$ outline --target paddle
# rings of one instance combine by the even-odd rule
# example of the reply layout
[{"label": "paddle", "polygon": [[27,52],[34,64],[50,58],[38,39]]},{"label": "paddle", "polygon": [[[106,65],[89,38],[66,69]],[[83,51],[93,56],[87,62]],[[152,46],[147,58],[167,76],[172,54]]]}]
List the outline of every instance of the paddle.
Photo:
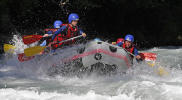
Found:
[{"label": "paddle", "polygon": [[33,56],[28,57],[24,55],[26,54],[23,53],[19,54],[18,55],[18,60],[21,62],[27,61],[33,59],[35,57]]},{"label": "paddle", "polygon": [[48,37],[53,36],[51,35],[53,34],[49,35],[45,37],[41,35],[30,35],[24,36],[22,37],[24,44],[28,45],[29,44],[36,42],[44,38],[50,38]]},{"label": "paddle", "polygon": [[13,53],[15,48],[17,48],[15,46],[8,44],[4,44],[4,49],[3,47],[4,51],[4,52]]},{"label": "paddle", "polygon": [[146,60],[147,61],[155,61],[157,57],[158,56],[154,53],[147,52],[144,52],[140,53],[141,58]]},{"label": "paddle", "polygon": [[168,75],[169,73],[163,68],[165,67],[163,67],[158,63],[160,62],[156,62],[156,57],[157,57],[155,53],[151,53],[145,52],[147,53],[140,53],[140,54],[142,58],[145,57],[145,60],[148,62],[146,62],[150,67],[154,67],[156,64],[158,67],[158,68],[156,72],[161,76],[164,75]]},{"label": "paddle", "polygon": [[42,39],[43,38],[45,38],[43,36],[39,35],[26,35],[28,36],[24,36],[22,37],[24,44],[27,44],[25,45],[30,44],[36,42]]},{"label": "paddle", "polygon": [[44,46],[33,46],[35,47],[31,47],[24,50],[25,57],[26,56],[28,57],[33,56],[40,53],[41,52],[47,47]]},{"label": "paddle", "polygon": [[[4,44],[4,52],[11,53],[13,53],[15,48],[17,48],[15,46],[8,44]],[[34,56],[30,57],[26,57],[24,53],[20,53],[22,54],[18,54],[18,59],[20,62],[27,61],[33,58],[34,58]]]},{"label": "paddle", "polygon": [[[37,54],[38,54],[44,50],[47,46],[34,46],[36,47],[31,47],[24,50],[25,55],[28,57],[33,56]],[[60,43],[67,42],[74,39],[82,37],[82,35],[80,35],[69,39],[58,42],[56,42],[57,43]],[[55,42],[53,42],[50,44],[54,44],[56,43]]]}]

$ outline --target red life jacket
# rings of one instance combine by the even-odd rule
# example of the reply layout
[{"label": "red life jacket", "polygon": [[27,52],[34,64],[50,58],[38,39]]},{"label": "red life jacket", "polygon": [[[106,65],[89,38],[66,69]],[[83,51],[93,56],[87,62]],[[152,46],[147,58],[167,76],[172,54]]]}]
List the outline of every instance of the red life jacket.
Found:
[{"label": "red life jacket", "polygon": [[[62,34],[61,36],[64,40],[77,36],[79,32],[78,29],[77,25],[74,29],[70,24],[63,24],[63,26],[66,26],[66,35]],[[76,41],[74,40],[66,42],[63,44],[69,44],[67,45],[72,44]]]},{"label": "red life jacket", "polygon": [[[123,48],[127,50],[129,52],[133,54],[134,52],[134,46],[133,44],[130,48],[126,48],[125,42],[123,45]],[[132,57],[134,56],[130,55],[131,58],[134,58]]]},{"label": "red life jacket", "polygon": [[[63,24],[60,26],[66,26],[66,35],[65,35],[62,33],[58,34],[53,41],[55,42],[59,42],[63,40],[64,40],[77,36],[79,31],[78,32],[78,28],[77,25],[74,29],[70,24]],[[52,47],[56,49],[56,48],[60,47],[63,43],[55,43],[57,44],[53,44]],[[67,45],[72,44],[76,41],[75,40],[71,40],[73,41],[64,42],[64,44],[69,44]]]},{"label": "red life jacket", "polygon": [[55,42],[55,43],[50,46],[54,49],[55,49],[62,46],[63,43],[58,43],[61,42],[63,40],[65,39],[63,39],[61,34],[58,34],[54,40],[52,41]]},{"label": "red life jacket", "polygon": [[[63,40],[62,35],[60,34],[58,34],[53,41],[54,42],[56,43],[54,44],[53,44],[50,46],[54,49],[55,49],[61,46],[63,44],[61,43],[57,43]],[[54,31],[55,32],[59,29],[57,28],[53,28],[51,29],[44,29],[45,33],[49,31],[52,31],[54,35]],[[48,44],[51,40],[51,37],[48,41],[47,39]]]},{"label": "red life jacket", "polygon": [[66,36],[63,37],[66,39],[67,39],[77,36],[79,31],[78,32],[78,28],[77,25],[74,29],[70,24],[63,24],[63,26],[66,26],[66,31],[67,29]]},{"label": "red life jacket", "polygon": [[[57,28],[51,28],[49,29],[44,29],[44,32],[47,33],[48,31],[52,31],[53,35],[54,33],[55,32],[59,29]],[[49,39],[46,39],[47,44],[49,44],[51,42],[51,38],[47,38]]]},{"label": "red life jacket", "polygon": [[[55,49],[59,47],[62,47],[60,46],[64,43],[57,43],[63,40],[62,34],[58,34],[53,41],[54,42],[56,43],[54,44],[52,44],[52,48]],[[57,31],[57,30],[56,29],[56,31]]]}]

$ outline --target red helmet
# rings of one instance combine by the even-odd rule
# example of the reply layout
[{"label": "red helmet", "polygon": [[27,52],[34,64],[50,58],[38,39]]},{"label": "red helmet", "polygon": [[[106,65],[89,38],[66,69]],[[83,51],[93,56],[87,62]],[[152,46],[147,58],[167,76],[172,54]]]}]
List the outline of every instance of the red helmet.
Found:
[{"label": "red helmet", "polygon": [[116,43],[119,44],[117,43],[124,42],[124,39],[122,38],[118,38]]}]

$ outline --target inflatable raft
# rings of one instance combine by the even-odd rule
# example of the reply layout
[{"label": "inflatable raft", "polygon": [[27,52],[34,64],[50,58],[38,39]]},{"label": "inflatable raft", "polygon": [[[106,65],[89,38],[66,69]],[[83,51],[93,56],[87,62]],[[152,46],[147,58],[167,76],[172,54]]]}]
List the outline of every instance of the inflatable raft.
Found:
[{"label": "inflatable raft", "polygon": [[124,72],[129,68],[131,67],[132,63],[131,59],[127,52],[124,49],[120,48],[116,48],[116,46],[110,44],[105,42],[99,41],[93,41],[89,43],[85,46],[85,49],[84,49],[82,54],[79,55],[80,58],[82,58],[82,62],[84,67],[89,67],[96,64],[100,63],[106,65],[112,66],[116,66],[117,68],[118,69],[122,71],[123,72]]}]

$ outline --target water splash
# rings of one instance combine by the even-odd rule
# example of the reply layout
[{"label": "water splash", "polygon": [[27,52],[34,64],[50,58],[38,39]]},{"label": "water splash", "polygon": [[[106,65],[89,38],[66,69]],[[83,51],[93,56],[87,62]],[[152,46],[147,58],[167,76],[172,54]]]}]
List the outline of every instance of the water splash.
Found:
[{"label": "water splash", "polygon": [[[182,49],[180,48],[175,49],[161,48],[153,48],[144,52],[154,52],[158,54],[157,61],[164,68],[170,73],[168,75],[160,76],[156,71],[159,66],[158,65],[151,67],[145,63],[141,63],[141,64],[134,62],[134,66],[125,73],[127,74],[106,75],[98,76],[98,74],[88,74],[82,77],[78,77],[74,74],[71,74],[68,76],[61,75],[49,76],[45,74],[47,69],[55,63],[60,65],[62,64],[61,59],[77,54],[77,49],[83,46],[81,45],[78,45],[66,48],[57,50],[55,55],[50,55],[38,56],[33,60],[21,63],[17,59],[17,55],[14,53],[13,57],[6,60],[7,63],[0,67],[0,97],[4,99],[8,98],[9,99],[15,98],[18,99],[51,99],[49,100],[61,98],[65,100],[70,99],[80,99],[78,100],[87,99],[92,99],[116,100],[120,99],[131,100],[157,100],[155,99],[162,100],[170,99],[173,100],[181,100],[182,90],[182,73],[181,68],[182,64],[181,62],[181,58]],[[21,53],[24,48],[28,47],[22,43],[20,36],[15,36],[13,41],[14,41],[15,46],[18,46],[17,53]],[[71,66],[70,68],[76,68]]]}]

